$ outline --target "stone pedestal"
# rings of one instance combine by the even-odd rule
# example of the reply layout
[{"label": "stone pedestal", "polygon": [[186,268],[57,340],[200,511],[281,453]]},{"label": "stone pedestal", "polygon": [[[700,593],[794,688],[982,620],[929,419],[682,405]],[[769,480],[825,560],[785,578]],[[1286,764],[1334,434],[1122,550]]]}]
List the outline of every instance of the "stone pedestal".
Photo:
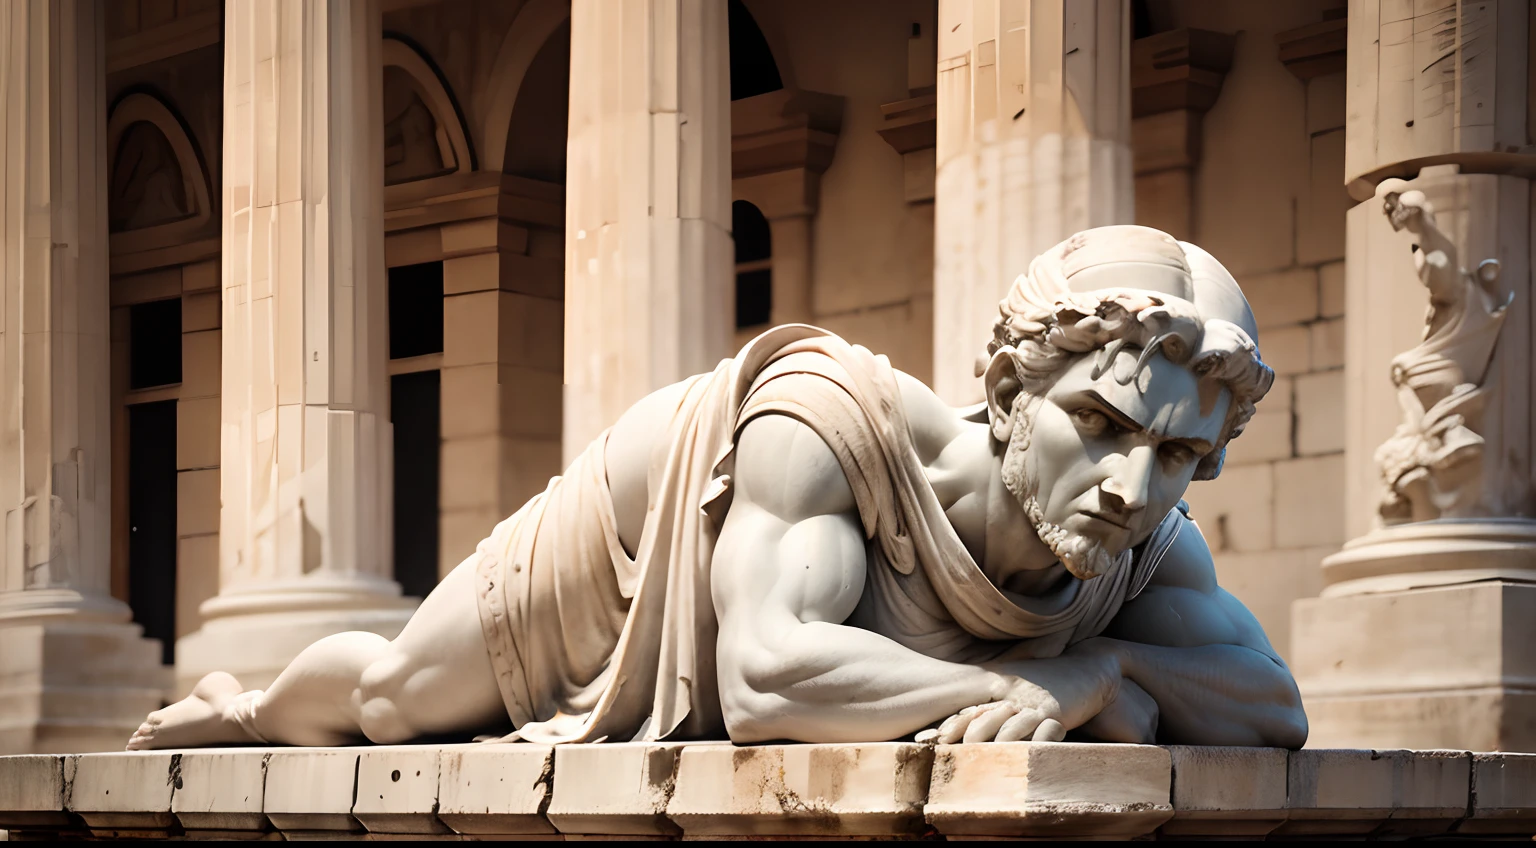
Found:
[{"label": "stone pedestal", "polygon": [[[1359,204],[1347,214],[1346,317],[1346,526],[1353,541],[1323,562],[1323,596],[1294,606],[1293,664],[1311,722],[1311,745],[1460,747],[1478,750],[1536,751],[1536,701],[1529,652],[1536,630],[1536,506],[1531,485],[1536,436],[1533,426],[1532,330],[1536,320],[1531,248],[1536,231],[1531,180],[1536,164],[1527,144],[1529,8],[1522,2],[1398,4],[1351,0],[1349,25],[1346,181]],[[1451,379],[1482,388],[1480,403],[1463,410],[1464,423],[1481,441],[1480,453],[1460,465],[1450,498],[1410,497],[1412,508],[1381,509],[1387,490],[1376,451],[1406,418],[1392,376],[1395,358],[1425,339],[1429,295],[1416,270],[1409,232],[1394,232],[1374,191],[1381,180],[1403,177],[1432,204],[1437,226],[1454,247],[1454,263],[1469,272],[1490,258],[1500,263],[1494,300],[1511,297],[1485,370]]]},{"label": "stone pedestal", "polygon": [[725,0],[644,0],[616,5],[599,0],[574,0],[571,11],[571,61],[566,222],[565,383],[562,444],[565,460],[571,460],[631,405],[652,390],[711,368],[729,354],[733,323],[728,38]]},{"label": "stone pedestal", "polygon": [[126,604],[110,595],[110,497],[109,323],[105,61],[102,8],[89,0],[10,3],[0,10],[0,121],[9,128],[0,138],[0,276],[5,306],[0,322],[0,378],[8,403],[0,425],[0,504],[4,511],[0,573],[0,753],[86,751],[119,749],[147,711],[160,706],[165,680],[158,642],[144,639]]},{"label": "stone pedestal", "polygon": [[955,0],[939,5],[938,52],[934,304],[934,388],[948,403],[961,404],[982,401],[982,387],[973,370],[991,335],[999,301],[1035,256],[1083,228],[1133,223],[1133,182],[1130,146],[1129,4],[1091,0],[1023,4],[996,0]]},{"label": "stone pedestal", "polygon": [[391,437],[387,376],[387,298],[382,226],[383,213],[381,25],[377,0],[331,4],[230,0],[226,10],[223,241],[223,364],[220,551],[220,594],[202,605],[203,628],[178,642],[178,688],[184,691],[208,670],[228,670],[249,687],[264,688],[304,645],[331,633],[364,629],[392,637],[402,628],[416,602],[402,597],[392,575]]}]

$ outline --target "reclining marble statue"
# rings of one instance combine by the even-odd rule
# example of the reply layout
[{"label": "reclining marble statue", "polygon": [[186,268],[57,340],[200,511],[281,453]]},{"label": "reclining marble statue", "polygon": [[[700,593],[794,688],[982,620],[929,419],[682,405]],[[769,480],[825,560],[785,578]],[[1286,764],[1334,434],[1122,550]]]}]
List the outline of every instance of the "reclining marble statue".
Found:
[{"label": "reclining marble statue", "polygon": [[1294,679],[1252,615],[1217,583],[1211,553],[1181,499],[1190,481],[1212,478],[1274,378],[1257,350],[1255,320],[1235,280],[1209,253],[1153,229],[1120,225],[1081,232],[1034,260],[1009,290],[977,368],[986,403],[958,410],[872,352],[805,324],[771,328],[714,370],[647,395],[442,580],[395,640],[360,632],[333,634],[302,651],[265,691],[245,691],[230,674],[208,674],[187,698],[152,714],[127,744],[132,749],[247,743],[320,746],[482,736],[546,743],[670,740],[869,742],[906,738],[958,742],[1064,739],[1300,747],[1308,730]]}]

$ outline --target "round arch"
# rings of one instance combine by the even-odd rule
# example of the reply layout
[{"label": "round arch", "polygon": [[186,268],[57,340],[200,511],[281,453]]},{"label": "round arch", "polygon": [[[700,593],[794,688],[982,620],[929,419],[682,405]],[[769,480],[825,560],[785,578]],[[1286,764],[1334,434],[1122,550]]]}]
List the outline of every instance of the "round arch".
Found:
[{"label": "round arch", "polygon": [[491,73],[492,86],[488,94],[482,133],[483,169],[502,172],[513,111],[517,97],[531,64],[549,39],[570,16],[569,0],[530,0],[517,14],[497,53]]},{"label": "round arch", "polygon": [[169,146],[176,160],[185,207],[191,213],[185,218],[132,230],[134,245],[140,249],[148,249],[173,244],[187,235],[198,231],[209,222],[212,216],[211,190],[208,177],[198,150],[182,122],[164,101],[150,93],[139,91],[128,94],[114,104],[107,120],[108,182],[111,186],[121,145],[128,130],[140,123],[153,127]]},{"label": "round arch", "polygon": [[382,43],[381,64],[386,67],[398,67],[410,77],[443,133],[448,149],[443,151],[445,162],[452,154],[456,172],[468,172],[476,169],[475,152],[468,138],[457,102],[453,99],[435,66],[412,44],[398,36],[386,34]]}]

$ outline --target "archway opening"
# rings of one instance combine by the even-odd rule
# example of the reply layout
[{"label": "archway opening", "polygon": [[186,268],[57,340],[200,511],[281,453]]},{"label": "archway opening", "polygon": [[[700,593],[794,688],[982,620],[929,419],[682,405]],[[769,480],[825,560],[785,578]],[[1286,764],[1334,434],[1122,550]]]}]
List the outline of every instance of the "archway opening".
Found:
[{"label": "archway opening", "polygon": [[731,100],[735,101],[783,89],[783,85],[779,70],[763,33],[741,0],[728,0],[728,27],[729,35]]}]

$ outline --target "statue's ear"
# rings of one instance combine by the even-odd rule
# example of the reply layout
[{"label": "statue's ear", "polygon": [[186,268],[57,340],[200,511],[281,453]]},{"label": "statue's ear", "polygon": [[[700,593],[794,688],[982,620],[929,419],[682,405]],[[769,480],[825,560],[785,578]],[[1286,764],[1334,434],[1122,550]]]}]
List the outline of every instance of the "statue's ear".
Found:
[{"label": "statue's ear", "polygon": [[1022,387],[1017,365],[1012,348],[1003,348],[996,352],[987,363],[982,376],[993,437],[1000,442],[1007,443],[1011,438],[1013,425],[1014,403]]}]

